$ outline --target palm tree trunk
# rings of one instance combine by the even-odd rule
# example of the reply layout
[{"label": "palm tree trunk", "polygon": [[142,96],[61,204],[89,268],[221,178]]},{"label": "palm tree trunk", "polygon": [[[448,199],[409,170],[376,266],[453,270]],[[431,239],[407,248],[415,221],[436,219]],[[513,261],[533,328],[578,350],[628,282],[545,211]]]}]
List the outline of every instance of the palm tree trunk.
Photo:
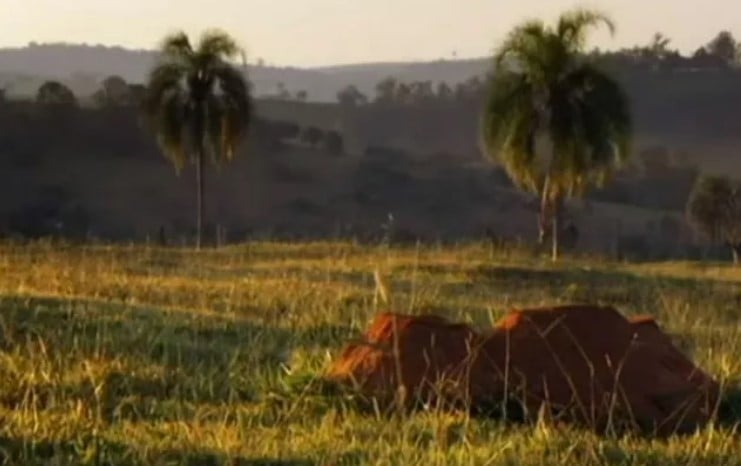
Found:
[{"label": "palm tree trunk", "polygon": [[552,261],[555,262],[558,260],[560,253],[560,229],[561,203],[560,197],[556,197],[551,205],[552,209],[551,221],[552,231],[551,235],[552,243]]},{"label": "palm tree trunk", "polygon": [[550,177],[546,177],[541,194],[541,202],[539,216],[539,237],[538,241],[540,245],[544,244],[548,235],[549,223],[550,195]]},{"label": "palm tree trunk", "polygon": [[200,251],[202,246],[203,229],[204,207],[204,157],[203,150],[198,150],[196,165],[197,203],[196,250]]},{"label": "palm tree trunk", "polygon": [[197,102],[194,114],[193,129],[192,138],[196,144],[196,195],[197,199],[196,214],[196,250],[200,251],[202,247],[204,228],[204,179],[205,175],[204,171],[205,155],[204,139],[205,123],[205,110],[203,100],[196,99]]},{"label": "palm tree trunk", "polygon": [[735,266],[738,266],[741,260],[741,244],[735,244],[731,246],[733,257],[733,262]]}]

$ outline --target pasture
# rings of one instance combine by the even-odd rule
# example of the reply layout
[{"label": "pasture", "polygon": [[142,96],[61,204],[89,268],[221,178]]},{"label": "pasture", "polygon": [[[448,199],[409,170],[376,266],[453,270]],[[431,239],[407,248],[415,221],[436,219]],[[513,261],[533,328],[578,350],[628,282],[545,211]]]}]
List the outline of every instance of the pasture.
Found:
[{"label": "pasture", "polygon": [[[41,242],[26,244],[0,243],[0,465],[60,465],[64,464],[307,465],[462,465],[741,464],[741,395],[741,270],[722,264],[677,263],[621,264],[594,258],[568,258],[555,265],[527,251],[499,249],[484,243],[453,246],[391,247],[334,242],[314,243],[255,243],[199,252],[143,246],[68,245]],[[392,307],[399,312],[440,314],[485,329],[512,307],[577,302],[612,304],[625,314],[652,314],[698,364],[724,384],[725,401],[718,423],[694,435],[663,440],[630,436],[605,439],[584,431],[540,424],[519,425],[457,413],[425,411],[397,416],[360,408],[350,395],[325,393],[316,381],[345,343],[361,334],[378,309],[373,274],[379,268],[390,283]]]}]

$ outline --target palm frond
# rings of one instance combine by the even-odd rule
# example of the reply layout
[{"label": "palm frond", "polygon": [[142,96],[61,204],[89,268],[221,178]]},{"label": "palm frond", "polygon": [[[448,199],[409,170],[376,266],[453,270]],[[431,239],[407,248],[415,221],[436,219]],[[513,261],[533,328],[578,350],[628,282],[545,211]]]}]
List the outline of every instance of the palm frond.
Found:
[{"label": "palm frond", "polygon": [[197,52],[199,55],[217,57],[223,60],[227,60],[237,58],[243,50],[233,38],[224,32],[219,30],[211,30],[205,32],[200,39]]},{"label": "palm frond", "polygon": [[510,32],[505,40],[497,50],[494,60],[497,68],[502,68],[510,60],[519,64],[542,61],[542,45],[547,39],[547,30],[543,22],[536,20],[532,20],[522,24]]},{"label": "palm frond", "polygon": [[617,82],[593,66],[585,64],[570,73],[554,88],[549,105],[551,115],[549,132],[554,148],[554,168],[556,183],[570,192],[581,192],[586,184],[602,184],[614,169],[618,168],[627,158],[630,150],[631,122],[628,99]]},{"label": "palm frond", "polygon": [[482,120],[482,140],[487,155],[500,161],[510,177],[517,185],[525,189],[536,191],[538,183],[538,171],[535,161],[536,155],[535,144],[539,123],[538,109],[535,104],[535,90],[525,75],[511,72],[503,72],[492,79],[491,89]]},{"label": "palm frond", "polygon": [[609,76],[593,66],[585,65],[574,73],[583,74],[581,79],[585,82],[584,91],[579,101],[585,124],[585,136],[589,143],[595,150],[596,158],[595,162],[602,161],[610,165],[619,165],[625,162],[630,152],[630,142],[632,130],[632,122],[629,99],[620,84]]},{"label": "palm frond", "polygon": [[212,30],[204,33],[199,42],[197,49],[191,59],[191,72],[193,85],[191,87],[202,94],[209,92],[214,81],[213,74],[216,68],[226,65],[230,65],[230,61],[236,58],[241,54],[242,50],[232,38],[226,34],[218,30]]},{"label": "palm frond", "polygon": [[615,33],[616,28],[615,24],[610,17],[603,13],[598,11],[585,9],[576,9],[563,14],[559,19],[556,29],[557,36],[572,52],[581,52],[586,44],[586,34],[588,29],[597,27],[603,25],[607,27],[611,34]]},{"label": "palm frond", "polygon": [[226,160],[230,160],[235,157],[239,143],[243,139],[248,127],[248,116],[235,110],[234,106],[227,106],[221,119],[221,145],[222,155]]},{"label": "palm frond", "polygon": [[218,166],[223,161],[229,161],[235,157],[239,144],[248,126],[243,114],[241,114],[222,97],[213,96],[209,99],[206,109],[206,130],[203,136],[203,146],[210,156],[213,162]]},{"label": "palm frond", "polygon": [[183,31],[169,35],[164,39],[160,48],[160,52],[165,60],[184,61],[190,60],[194,53],[193,48],[187,35]]},{"label": "palm frond", "polygon": [[164,154],[173,164],[178,173],[182,170],[188,159],[188,139],[186,134],[189,125],[188,118],[187,106],[182,94],[174,91],[170,91],[162,96],[154,121],[157,127],[157,141]]},{"label": "palm frond", "polygon": [[253,107],[249,83],[243,74],[237,68],[225,65],[216,69],[214,73],[220,89],[221,97],[224,101],[227,112],[227,126],[230,128],[228,133],[233,135],[240,136],[248,129],[252,122],[253,112]]},{"label": "palm frond", "polygon": [[175,62],[164,62],[156,66],[150,73],[144,101],[144,108],[146,113],[151,116],[155,114],[159,111],[161,103],[165,95],[172,92],[185,93],[184,82],[188,69],[185,65]]},{"label": "palm frond", "polygon": [[252,112],[252,100],[250,94],[250,88],[247,80],[241,71],[232,66],[225,64],[215,69],[213,73],[218,86],[220,95],[227,101],[228,106],[232,108],[248,123]]},{"label": "palm frond", "polygon": [[598,156],[606,152],[615,156],[615,160],[605,160],[609,163],[621,163],[625,161],[630,150],[630,138],[632,130],[632,121],[628,96],[618,82],[594,66],[586,64],[573,71],[569,80],[574,81],[574,89],[582,89],[577,95],[578,101],[585,125],[585,135],[591,146],[597,149]]},{"label": "palm frond", "polygon": [[252,104],[247,81],[239,70],[227,64],[223,64],[212,71],[219,90],[208,100],[207,111],[208,143],[214,150],[212,154],[216,160],[220,159],[231,160],[236,152],[238,143],[250,125],[252,116]]}]

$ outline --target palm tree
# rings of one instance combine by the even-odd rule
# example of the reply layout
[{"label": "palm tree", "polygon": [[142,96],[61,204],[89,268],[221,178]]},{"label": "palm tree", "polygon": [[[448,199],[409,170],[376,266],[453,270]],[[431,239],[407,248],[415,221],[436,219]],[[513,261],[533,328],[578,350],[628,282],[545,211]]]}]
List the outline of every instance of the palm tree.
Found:
[{"label": "palm tree", "polygon": [[202,37],[195,48],[185,33],[178,33],[167,37],[162,44],[160,61],[150,73],[145,104],[145,110],[155,128],[159,145],[165,155],[174,165],[178,174],[189,160],[195,163],[196,171],[197,195],[197,231],[196,246],[199,250],[202,243],[204,211],[204,162],[207,155],[217,164],[224,160],[229,161],[234,157],[238,143],[247,130],[251,121],[251,100],[248,83],[244,74],[229,61],[241,55],[241,50],[233,39],[222,31],[208,31]]},{"label": "palm tree", "polygon": [[614,25],[608,17],[589,10],[575,10],[562,15],[555,26],[547,26],[539,21],[529,21],[515,28],[508,36],[495,55],[495,71],[490,83],[490,92],[482,118],[482,141],[487,155],[500,161],[511,178],[519,187],[536,193],[541,200],[540,215],[540,241],[544,242],[551,228],[552,256],[555,261],[559,253],[558,247],[559,219],[564,199],[581,194],[589,184],[603,184],[609,174],[627,158],[631,131],[631,121],[627,98],[618,84],[590,62],[585,51],[587,30],[603,23],[614,33]]}]

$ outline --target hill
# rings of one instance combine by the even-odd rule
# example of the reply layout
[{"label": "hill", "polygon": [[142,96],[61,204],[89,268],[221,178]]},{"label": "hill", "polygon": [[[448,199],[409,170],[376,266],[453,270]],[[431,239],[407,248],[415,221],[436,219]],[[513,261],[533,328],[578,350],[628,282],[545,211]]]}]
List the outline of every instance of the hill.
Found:
[{"label": "hill", "polygon": [[[390,73],[398,77],[393,95],[367,104],[348,105],[325,102],[304,102],[277,96],[257,99],[257,115],[261,120],[279,123],[283,128],[261,126],[250,137],[250,146],[233,166],[209,175],[210,230],[225,228],[231,241],[258,236],[317,238],[331,236],[381,238],[392,216],[397,237],[454,240],[487,236],[529,241],[534,235],[535,205],[530,197],[514,192],[500,169],[483,160],[478,143],[479,115],[487,92],[483,81],[466,78],[487,68],[483,60],[426,63],[392,63],[305,69],[254,67],[249,71],[259,93],[272,94],[277,83],[309,90],[309,99],[332,95],[348,82],[370,87]],[[11,100],[0,107],[0,232],[102,237],[108,239],[143,239],[164,229],[171,239],[189,236],[191,221],[192,189],[189,171],[177,179],[162,158],[134,108],[80,108],[58,113],[29,102],[15,102],[10,87]],[[634,163],[606,189],[591,194],[586,202],[575,202],[569,209],[580,231],[578,249],[623,254],[628,246],[642,258],[704,254],[683,220],[684,201],[700,172],[715,172],[741,177],[737,156],[741,151],[741,72],[733,67],[698,66],[691,58],[672,65],[624,61],[625,57],[604,57],[626,89],[632,104],[635,123]],[[98,87],[97,77],[117,73],[132,81],[142,78],[154,59],[152,52],[88,46],[45,45],[0,51],[0,74],[6,77],[23,73],[57,73],[89,91]],[[299,131],[310,128],[342,134],[343,156],[331,155],[323,147],[302,142]],[[431,92],[433,79],[464,80],[450,95]],[[35,79],[30,74],[15,83],[22,87]],[[289,137],[278,134],[287,129],[297,132]]]},{"label": "hill", "polygon": [[[90,95],[97,89],[101,80],[110,75],[118,75],[132,83],[142,83],[156,58],[155,52],[143,50],[129,50],[117,47],[59,44],[34,44],[27,47],[0,49],[0,87],[6,87],[10,95],[32,95],[44,79],[61,79],[80,95]],[[482,73],[486,68],[486,60],[444,61],[428,63],[403,63],[354,65],[307,69],[250,65],[247,69],[258,96],[275,94],[281,84],[291,92],[306,91],[310,100],[321,102],[335,101],[337,92],[348,84],[355,84],[366,94],[372,96],[377,83],[390,75],[406,81],[426,80],[445,81],[455,84]]]},{"label": "hill", "polygon": [[[219,169],[209,168],[206,180],[208,238],[231,242],[252,238],[355,238],[362,241],[462,240],[489,237],[497,241],[531,241],[535,236],[537,200],[514,190],[501,169],[477,156],[445,152],[420,154],[379,144],[366,146],[360,154],[333,151],[323,143],[309,144],[300,137],[307,124],[320,126],[320,135],[332,131],[343,116],[334,105],[257,101],[259,118],[235,162]],[[134,107],[74,108],[50,108],[26,102],[11,102],[0,106],[0,163],[0,234],[34,237],[52,235],[78,239],[137,240],[162,237],[170,244],[180,244],[192,235],[194,173],[188,168],[179,178],[160,153]],[[660,153],[620,176],[607,190],[592,193],[586,202],[570,203],[568,216],[579,231],[569,244],[581,250],[644,258],[697,256],[704,253],[683,221],[684,202],[698,174],[696,167],[673,160],[670,153],[662,163]],[[406,115],[389,108],[369,106],[355,111],[384,114],[392,122]],[[343,136],[349,147],[353,128],[347,127]]]}]

